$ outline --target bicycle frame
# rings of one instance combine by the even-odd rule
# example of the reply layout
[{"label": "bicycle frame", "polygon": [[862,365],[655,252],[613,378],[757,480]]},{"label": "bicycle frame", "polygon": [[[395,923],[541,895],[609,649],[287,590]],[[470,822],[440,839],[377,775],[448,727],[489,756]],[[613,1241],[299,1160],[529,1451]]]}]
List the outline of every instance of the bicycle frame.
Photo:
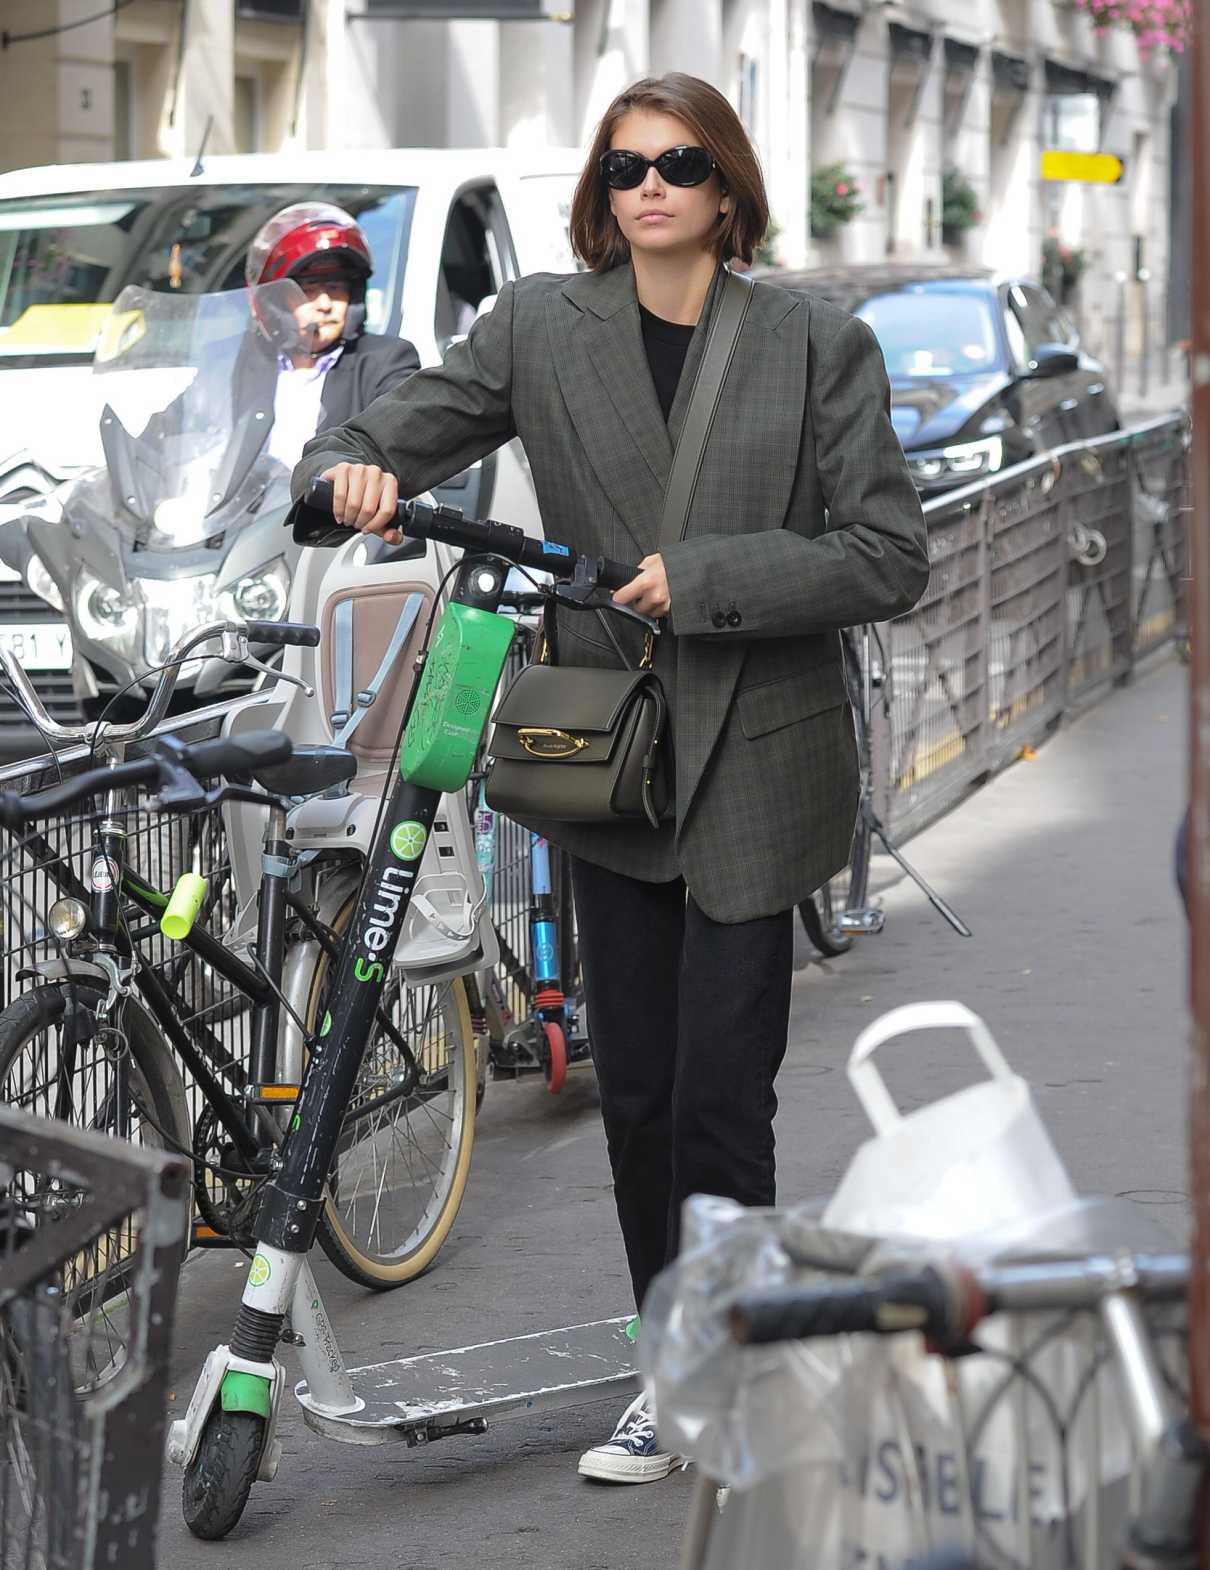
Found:
[{"label": "bicycle frame", "polygon": [[[121,896],[158,921],[168,903],[168,895],[146,884],[127,863],[127,833],[122,818],[128,803],[128,792],[109,792],[90,854],[87,888],[42,834],[27,839],[25,848],[39,861],[61,894],[81,901],[89,908],[89,951],[81,954],[78,943],[68,946],[67,966],[98,962],[110,981],[109,1009],[120,1003],[121,961],[130,962],[126,975],[193,1078],[239,1153],[249,1162],[280,1134],[276,1124],[248,1108],[249,1073],[200,1019],[191,1023],[197,1042],[179,1021],[171,991],[153,966],[143,959],[121,920]],[[276,837],[266,843],[266,862],[258,899],[258,931],[255,952],[264,973],[242,961],[202,925],[196,922],[181,944],[251,1000],[253,1007],[252,1085],[273,1079],[280,1006],[275,984],[281,980],[288,866],[285,858],[284,813],[274,807],[270,827]],[[73,1068],[69,1052],[58,1095],[63,1096]],[[229,1093],[220,1075],[226,1078],[238,1100]],[[120,1106],[116,1113],[121,1128],[123,1114]]]}]

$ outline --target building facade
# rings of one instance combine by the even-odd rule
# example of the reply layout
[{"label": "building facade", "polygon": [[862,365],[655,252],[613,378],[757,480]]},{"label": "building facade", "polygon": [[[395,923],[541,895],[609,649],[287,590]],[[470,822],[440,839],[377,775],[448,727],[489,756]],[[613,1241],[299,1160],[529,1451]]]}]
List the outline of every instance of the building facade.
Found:
[{"label": "building facade", "polygon": [[[327,147],[581,145],[615,92],[637,77],[677,69],[709,78],[733,101],[761,153],[776,229],[765,254],[792,267],[898,258],[977,261],[1004,270],[1041,273],[1048,239],[1051,287],[1069,294],[1093,350],[1138,352],[1146,326],[1154,345],[1166,340],[1174,190],[1180,190],[1176,63],[1162,51],[1146,62],[1127,31],[1097,32],[1070,0],[579,0],[315,0],[119,0],[97,20],[98,0],[3,0],[0,69],[0,169],[47,163]],[[1116,186],[1046,182],[1039,169],[1044,148],[1117,154],[1126,170]],[[841,185],[853,215],[826,234],[811,223],[813,174],[824,195]],[[947,222],[946,187],[967,194],[967,228]]]}]

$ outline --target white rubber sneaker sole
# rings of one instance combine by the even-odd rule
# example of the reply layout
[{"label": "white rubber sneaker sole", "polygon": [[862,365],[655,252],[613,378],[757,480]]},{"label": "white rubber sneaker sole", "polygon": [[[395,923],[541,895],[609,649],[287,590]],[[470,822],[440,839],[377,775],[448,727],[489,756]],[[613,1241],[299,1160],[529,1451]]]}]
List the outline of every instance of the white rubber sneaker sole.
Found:
[{"label": "white rubber sneaker sole", "polygon": [[662,1454],[646,1457],[635,1457],[590,1450],[581,1457],[578,1467],[578,1474],[583,1477],[606,1482],[626,1484],[639,1484],[661,1480],[680,1465],[681,1458],[674,1454]]}]

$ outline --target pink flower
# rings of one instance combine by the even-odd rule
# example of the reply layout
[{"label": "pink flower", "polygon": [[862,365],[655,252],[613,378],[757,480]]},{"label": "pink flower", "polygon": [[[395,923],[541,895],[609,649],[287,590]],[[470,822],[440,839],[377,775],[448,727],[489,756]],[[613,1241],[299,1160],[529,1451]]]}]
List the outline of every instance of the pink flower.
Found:
[{"label": "pink flower", "polygon": [[835,185],[835,193],[840,196],[845,196],[849,194],[849,185],[844,182],[840,182]]}]

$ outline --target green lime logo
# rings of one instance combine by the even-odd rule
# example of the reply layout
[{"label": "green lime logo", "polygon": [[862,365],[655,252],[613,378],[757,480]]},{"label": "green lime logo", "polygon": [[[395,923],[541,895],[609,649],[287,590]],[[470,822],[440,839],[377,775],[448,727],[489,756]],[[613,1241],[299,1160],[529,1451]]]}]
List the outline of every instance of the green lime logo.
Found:
[{"label": "green lime logo", "polygon": [[261,1287],[268,1283],[271,1275],[271,1267],[269,1262],[263,1255],[258,1252],[253,1259],[249,1274],[249,1283],[255,1287]]},{"label": "green lime logo", "polygon": [[330,1032],[332,1024],[332,1017],[330,1011],[325,1013],[319,1033],[320,1037],[326,1037]]},{"label": "green lime logo", "polygon": [[427,837],[427,831],[421,823],[409,820],[395,826],[391,834],[390,841],[391,849],[398,858],[405,861],[415,861],[420,857],[424,849]]}]

